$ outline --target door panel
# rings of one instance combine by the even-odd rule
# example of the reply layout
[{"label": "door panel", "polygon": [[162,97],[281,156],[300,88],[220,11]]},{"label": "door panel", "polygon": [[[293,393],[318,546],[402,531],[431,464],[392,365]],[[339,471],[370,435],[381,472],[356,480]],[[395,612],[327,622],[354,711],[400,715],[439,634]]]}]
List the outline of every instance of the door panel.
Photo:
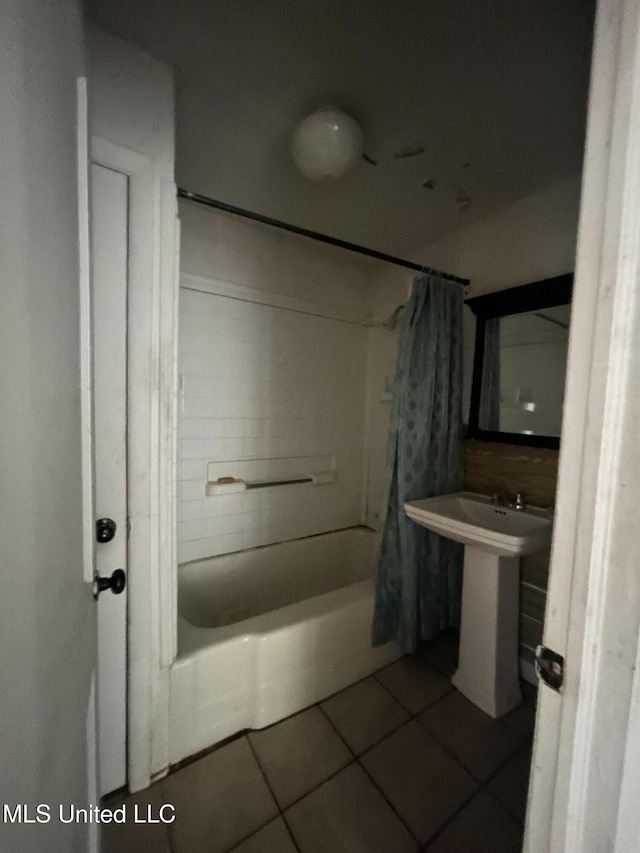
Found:
[{"label": "door panel", "polygon": [[[128,220],[128,177],[117,171],[94,164],[91,171],[92,304],[94,351],[94,447],[96,519],[111,518],[117,525],[112,541],[96,543],[96,568],[99,575],[109,577],[116,568],[127,568],[127,342]],[[126,785],[126,641],[127,589],[118,596],[106,590],[98,598],[98,701],[99,781],[101,795]]]}]

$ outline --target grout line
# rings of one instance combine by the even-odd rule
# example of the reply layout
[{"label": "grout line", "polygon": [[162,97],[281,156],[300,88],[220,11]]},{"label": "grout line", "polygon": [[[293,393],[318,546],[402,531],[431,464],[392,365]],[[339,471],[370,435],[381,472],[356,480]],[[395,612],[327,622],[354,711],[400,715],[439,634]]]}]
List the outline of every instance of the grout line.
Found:
[{"label": "grout line", "polygon": [[[410,719],[405,721],[404,725],[411,721],[417,722],[429,737],[455,761],[473,780],[477,786],[476,790],[460,805],[427,842],[421,850],[426,851],[428,847],[453,821],[470,802],[483,790],[488,794],[513,818],[522,826],[522,822],[514,816],[504,803],[489,790],[487,786],[516,754],[527,745],[528,739],[507,724],[503,723],[510,732],[520,738],[522,743],[499,764],[486,780],[482,781],[475,776],[435,735],[430,732],[418,717],[452,694],[455,688],[448,691],[416,713],[411,712],[376,676],[378,671],[372,675],[375,679],[410,715]],[[396,733],[402,725],[366,749],[362,756],[384,740]],[[427,667],[438,672],[436,668],[425,662]]]},{"label": "grout line", "polygon": [[[418,718],[418,716],[451,694],[453,690],[444,694],[420,711],[414,714],[409,712],[410,718],[392,732],[386,735],[366,750],[358,758],[358,763],[372,782],[419,845],[419,841],[403,819],[389,801],[386,796],[359,759],[376,746],[396,733],[401,728],[411,722],[416,722],[430,739],[452,759],[473,781],[477,787],[449,817],[427,842],[427,846],[463,810],[484,787],[483,783],[473,775],[457,757],[434,736],[428,731]],[[487,781],[493,778],[512,756],[508,757],[490,777]],[[401,704],[391,691],[386,691]],[[420,847],[421,850],[426,850],[426,847]],[[402,706],[407,711],[406,707]]]},{"label": "grout line", "polygon": [[247,735],[246,740],[254,759],[257,765],[276,806],[278,813],[283,812],[270,782],[264,769],[260,761],[257,753],[249,737]]},{"label": "grout line", "polygon": [[[524,825],[522,821],[514,816],[501,800],[497,797],[487,788],[485,783],[475,790],[445,821],[428,840],[422,849],[422,853],[428,853],[428,848],[457,818],[471,803],[475,799],[482,793],[487,794],[494,802],[498,804],[507,815],[517,822],[524,832]],[[492,779],[495,774],[489,779]]]},{"label": "grout line", "polygon": [[521,826],[524,832],[524,822],[511,811],[501,799],[488,788],[483,788],[484,792],[496,803],[513,819]]},{"label": "grout line", "polygon": [[502,761],[490,775],[482,784],[483,787],[486,787],[501,771],[512,758],[520,751],[526,746],[526,742],[522,742],[513,752],[511,752],[507,758]]},{"label": "grout line", "polygon": [[358,756],[341,734],[333,722],[329,717],[322,707],[318,705],[320,711],[329,724],[332,729],[348,750],[352,756],[355,761],[358,761]]},{"label": "grout line", "polygon": [[302,801],[304,799],[311,794],[314,793],[321,787],[328,782],[332,780],[344,770],[345,770],[356,762],[353,758],[333,772],[302,795],[298,797],[281,810],[284,817],[285,812]]},{"label": "grout line", "polygon": [[[364,749],[361,753],[355,753],[354,749],[352,751],[358,761],[359,761],[362,756],[379,745],[385,740],[395,734],[408,723],[412,721],[410,716],[405,719],[399,724],[384,734]],[[401,706],[405,712],[404,706]]]},{"label": "grout line", "polygon": [[391,696],[407,711],[412,719],[432,708],[453,693],[456,689],[449,682],[450,688],[445,690],[442,694],[431,700],[423,707],[417,711],[412,711],[401,702],[383,683],[376,679],[378,682],[386,691]]},{"label": "grout line", "polygon": [[364,765],[358,760],[357,764],[363,771],[373,786],[379,793],[403,826],[417,845],[418,852],[420,848],[420,842],[414,832],[389,799],[386,794],[380,787]]},{"label": "grout line", "polygon": [[301,853],[301,850],[299,846],[285,814],[284,812],[281,812],[281,816],[289,836],[291,840],[293,845],[298,853]]},{"label": "grout line", "polygon": [[355,758],[355,762],[363,771],[375,788],[381,795],[385,801],[416,843],[419,850],[420,844],[419,840],[415,835],[411,828],[407,825],[405,821],[375,781],[370,775],[366,768],[361,762],[358,755],[356,755],[327,714],[320,707],[320,709],[332,728],[348,749]]},{"label": "grout line", "polygon": [[234,853],[241,844],[250,839],[255,835],[260,832],[264,829],[271,823],[276,820],[281,815],[278,813],[259,826],[248,835],[244,836],[237,841],[232,848],[227,849],[222,853]]},{"label": "grout line", "polygon": [[475,798],[482,789],[478,788],[458,806],[436,831],[429,837],[427,841],[421,849],[421,853],[426,853],[429,847],[457,818],[462,812]]},{"label": "grout line", "polygon": [[[435,839],[442,834],[445,830],[473,800],[482,792],[488,795],[511,817],[521,826],[524,832],[524,824],[519,818],[515,817],[511,811],[488,787],[490,783],[501,771],[506,765],[520,750],[524,748],[524,743],[499,765],[485,781],[481,783],[474,793],[468,798],[464,802],[443,824],[430,838],[423,849],[422,853],[426,853],[427,849]],[[468,772],[467,768],[458,761],[459,764]],[[478,781],[471,774],[475,781]]]},{"label": "grout line", "polygon": [[[423,729],[429,737],[459,765],[476,783],[479,787],[479,789],[484,787],[526,743],[520,735],[516,735],[523,741],[509,754],[485,780],[478,778],[450,749],[450,748],[441,742],[436,735],[431,733],[417,715],[413,718]],[[513,734],[515,734],[512,730],[508,730]]]},{"label": "grout line", "polygon": [[247,741],[256,762],[278,810],[278,814],[282,818],[288,833],[296,850],[300,853],[300,849],[296,840],[292,832],[283,810],[279,803],[277,798],[257,753],[249,737],[247,735]]}]

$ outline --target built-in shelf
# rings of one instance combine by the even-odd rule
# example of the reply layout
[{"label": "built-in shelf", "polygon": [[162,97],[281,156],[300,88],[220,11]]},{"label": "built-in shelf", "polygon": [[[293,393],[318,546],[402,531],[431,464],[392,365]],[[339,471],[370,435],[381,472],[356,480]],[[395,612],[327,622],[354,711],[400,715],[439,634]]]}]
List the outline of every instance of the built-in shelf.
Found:
[{"label": "built-in shelf", "polygon": [[[210,462],[207,466],[207,479],[206,492],[207,496],[216,496],[232,494],[254,489],[287,486],[308,483],[316,485],[326,485],[336,483],[338,478],[335,455],[308,457],[286,457],[262,459],[246,459]],[[228,478],[233,478],[228,482],[219,482]]]}]

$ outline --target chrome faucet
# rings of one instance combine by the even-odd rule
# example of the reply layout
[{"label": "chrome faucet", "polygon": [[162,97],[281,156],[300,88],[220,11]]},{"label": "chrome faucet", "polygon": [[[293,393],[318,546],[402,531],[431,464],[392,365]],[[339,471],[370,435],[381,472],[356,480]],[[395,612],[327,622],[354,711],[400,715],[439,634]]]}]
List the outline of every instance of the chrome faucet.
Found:
[{"label": "chrome faucet", "polygon": [[527,507],[524,494],[518,493],[513,497],[508,497],[495,492],[491,498],[491,502],[499,506],[505,506],[518,511],[524,511]]},{"label": "chrome faucet", "polygon": [[517,493],[514,502],[510,504],[511,508],[515,509],[517,511],[522,511],[526,509],[526,504],[524,496],[522,493]]}]

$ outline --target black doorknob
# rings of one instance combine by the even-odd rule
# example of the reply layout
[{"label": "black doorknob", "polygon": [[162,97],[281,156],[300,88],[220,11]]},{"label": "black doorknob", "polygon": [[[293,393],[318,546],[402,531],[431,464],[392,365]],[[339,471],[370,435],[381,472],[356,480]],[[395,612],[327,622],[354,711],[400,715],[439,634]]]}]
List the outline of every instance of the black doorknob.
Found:
[{"label": "black doorknob", "polygon": [[119,594],[123,592],[126,586],[126,575],[123,569],[116,569],[110,577],[103,577],[96,575],[94,579],[94,598],[97,598],[100,593],[109,589],[115,594]]},{"label": "black doorknob", "polygon": [[100,543],[106,543],[112,541],[115,535],[117,527],[116,522],[109,518],[101,518],[96,521],[96,540]]}]

